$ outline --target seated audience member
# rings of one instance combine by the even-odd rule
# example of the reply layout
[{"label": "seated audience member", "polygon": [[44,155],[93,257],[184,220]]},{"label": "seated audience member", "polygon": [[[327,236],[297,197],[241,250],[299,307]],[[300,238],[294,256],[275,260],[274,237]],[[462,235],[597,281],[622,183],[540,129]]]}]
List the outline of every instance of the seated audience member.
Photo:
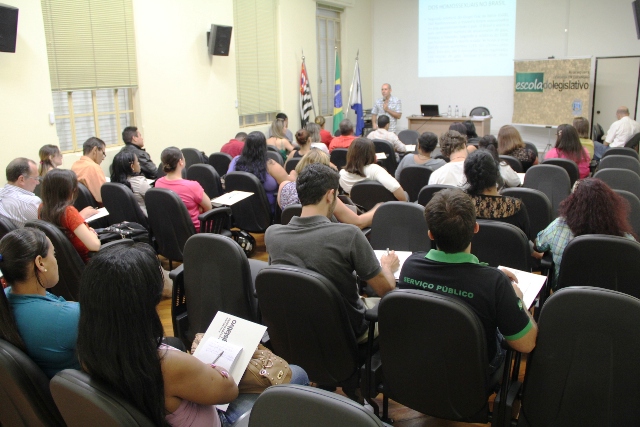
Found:
[{"label": "seated audience member", "polygon": [[551,251],[555,267],[555,281],[559,275],[561,262],[564,250],[569,242],[575,237],[588,234],[602,234],[625,237],[634,240],[633,232],[628,220],[629,205],[624,198],[612,190],[601,180],[594,178],[588,178],[576,181],[571,195],[561,202],[559,216],[544,230],[539,233],[536,239],[537,250],[541,252]]},{"label": "seated audience member", "polygon": [[[320,140],[319,141],[325,144],[328,149],[330,143],[333,138],[332,134],[328,131],[324,129],[325,121],[324,117],[322,116],[316,116],[315,120],[315,124],[319,125],[320,129],[319,132],[320,136]],[[314,142],[318,142],[316,141],[314,140]]]},{"label": "seated audience member", "polygon": [[38,169],[39,175],[40,177],[44,177],[49,170],[54,169],[61,166],[63,161],[63,156],[60,151],[58,146],[49,144],[47,144],[40,148],[39,153],[40,161],[40,165]]},{"label": "seated audience member", "polygon": [[235,139],[232,139],[221,147],[220,152],[228,154],[234,157],[240,155],[244,146],[244,142],[248,134],[244,132],[240,132],[236,134]]},{"label": "seated audience member", "polygon": [[503,363],[505,351],[500,344],[505,338],[510,347],[520,352],[527,353],[534,349],[537,336],[537,326],[524,305],[521,292],[506,273],[495,268],[482,265],[476,257],[471,254],[471,242],[473,235],[479,231],[473,202],[461,189],[445,189],[435,194],[425,208],[425,217],[429,226],[428,237],[435,241],[437,249],[430,250],[425,256],[424,252],[415,253],[406,260],[400,272],[398,288],[417,289],[457,298],[469,306],[477,315],[484,328],[487,345],[487,354],[489,362],[489,375],[495,373]]},{"label": "seated audience member", "polygon": [[321,128],[318,124],[310,122],[306,124],[305,129],[310,133],[311,147],[316,148],[320,150],[329,155],[328,144],[325,145],[321,140],[320,132]]},{"label": "seated audience member", "polygon": [[351,191],[353,185],[363,180],[368,179],[378,181],[400,201],[408,201],[406,193],[396,179],[392,176],[382,167],[377,164],[375,149],[373,142],[366,138],[361,137],[354,140],[349,147],[347,154],[346,165],[344,169],[340,171],[340,186],[348,195]]},{"label": "seated audience member", "polygon": [[471,145],[476,146],[478,143],[480,138],[478,137],[474,123],[470,120],[463,122],[463,126],[464,125],[466,129],[467,141],[468,145]]},{"label": "seated audience member", "polygon": [[[143,243],[127,247],[122,245],[110,247],[96,255],[84,272],[81,283],[80,303],[83,308],[80,316],[77,349],[82,368],[94,378],[109,386],[158,426],[230,426],[253,405],[259,394],[238,394],[238,388],[230,373],[214,364],[206,364],[191,355],[162,343],[163,327],[156,308],[161,299],[163,284],[161,265],[151,247]],[[294,365],[289,365],[292,369],[292,383],[308,384],[306,372]],[[226,412],[218,412],[213,405],[231,403]],[[119,337],[115,341],[109,337]]]},{"label": "seated audience member", "polygon": [[511,166],[504,161],[500,160],[498,152],[498,146],[497,139],[492,135],[487,135],[479,139],[478,144],[478,149],[483,149],[489,152],[499,164],[500,175],[498,178],[498,188],[499,190],[505,187],[517,187],[522,184],[518,175],[511,167]]},{"label": "seated audience member", "polygon": [[588,119],[581,117],[576,117],[573,121],[573,125],[577,132],[580,139],[581,144],[587,151],[591,159],[595,158],[594,157],[594,142],[589,138],[590,126]]},{"label": "seated audience member", "polygon": [[0,240],[0,270],[9,286],[1,292],[0,301],[0,337],[25,352],[42,370],[50,378],[63,369],[81,369],[75,351],[77,337],[79,314],[79,304],[51,294],[47,290],[56,285],[59,279],[57,262],[52,244],[43,232],[34,228],[27,227],[10,232]]},{"label": "seated audience member", "polygon": [[380,115],[377,119],[378,128],[367,135],[367,138],[371,140],[376,139],[384,140],[390,142],[392,145],[396,154],[396,160],[399,160],[399,156],[398,153],[405,153],[406,149],[405,144],[401,142],[396,134],[392,132],[389,132],[390,121],[389,116],[384,115]]},{"label": "seated audience member", "polygon": [[596,140],[594,143],[594,155],[597,160],[601,159],[605,151],[610,147],[623,147],[627,141],[640,131],[640,123],[634,120],[629,117],[629,109],[624,106],[620,106],[616,112],[617,121],[612,124],[607,132],[603,144]]},{"label": "seated audience member", "polygon": [[539,160],[535,151],[525,145],[517,129],[510,125],[505,125],[500,128],[498,135],[498,153],[501,155],[506,155],[513,156],[521,162],[525,173],[532,165],[537,165]]},{"label": "seated audience member", "polygon": [[460,133],[462,135],[467,135],[467,127],[461,122],[453,122],[449,127],[450,132],[451,131],[456,131]]},{"label": "seated audience member", "polygon": [[[284,113],[278,113],[276,116],[276,120],[280,120],[282,122],[284,129],[284,133],[283,131],[284,136],[288,141],[293,142],[294,140],[292,132],[288,129],[288,118],[286,114]],[[269,128],[268,132],[267,137],[268,138],[273,136],[272,129],[273,128]]]},{"label": "seated audience member", "polygon": [[334,137],[331,141],[329,145],[329,152],[331,152],[336,148],[348,148],[354,139],[357,137],[353,135],[354,131],[353,123],[348,119],[344,119],[339,123],[340,136]]},{"label": "seated audience member", "polygon": [[147,215],[146,207],[144,199],[145,192],[151,188],[144,175],[140,175],[141,167],[138,158],[133,152],[127,151],[122,151],[115,155],[112,165],[113,171],[111,178],[111,182],[126,185],[134,194],[135,198],[144,214]]},{"label": "seated audience member", "polygon": [[573,161],[578,165],[580,179],[585,178],[591,173],[589,166],[591,161],[587,149],[582,146],[579,136],[576,130],[572,125],[566,124],[562,124],[558,126],[556,143],[554,148],[550,149],[545,155],[545,159],[560,158],[568,159]]},{"label": "seated audience member", "polygon": [[78,184],[76,176],[72,170],[56,169],[49,172],[43,180],[41,193],[42,199],[42,204],[39,211],[39,218],[58,227],[63,231],[85,263],[89,262],[89,252],[97,252],[100,248],[101,244],[96,232],[84,220],[98,212],[94,207],[86,207],[80,212],[73,206],[78,190]]},{"label": "seated audience member", "polygon": [[396,180],[400,179],[401,172],[405,167],[412,166],[423,166],[434,171],[447,163],[444,160],[431,158],[431,154],[436,148],[438,142],[438,138],[433,132],[424,132],[418,139],[416,147],[417,151],[417,154],[409,154],[405,155],[397,168],[395,174]]},{"label": "seated audience member", "polygon": [[106,156],[106,145],[102,140],[96,137],[91,137],[84,142],[83,147],[83,156],[72,165],[71,169],[77,177],[77,180],[85,185],[98,203],[102,202],[100,187],[107,181],[100,165]]},{"label": "seated audience member", "polygon": [[241,155],[233,159],[227,172],[240,171],[251,173],[259,179],[264,188],[271,208],[271,212],[274,213],[279,183],[286,180],[294,181],[297,175],[293,170],[289,175],[279,163],[267,158],[267,151],[265,138],[263,132],[251,132],[246,138],[244,147]]},{"label": "seated audience member", "polygon": [[144,139],[137,127],[131,126],[124,128],[122,136],[125,145],[121,150],[121,152],[129,152],[135,154],[139,161],[141,173],[148,179],[156,179],[157,175],[157,166],[154,164],[149,155],[144,148]]},{"label": "seated audience member", "polygon": [[171,190],[178,195],[185,205],[197,232],[200,230],[200,222],[198,218],[200,214],[210,210],[212,207],[210,199],[198,182],[182,178],[182,172],[186,163],[181,150],[176,147],[168,147],[161,152],[161,160],[166,176],[159,178],[155,184],[155,188],[162,188]]},{"label": "seated audience member", "polygon": [[276,148],[281,155],[284,161],[286,160],[289,153],[294,150],[295,147],[292,145],[291,140],[287,139],[285,135],[285,131],[284,122],[282,119],[276,119],[272,124],[270,130],[270,137],[266,141],[267,145],[271,146]]},{"label": "seated audience member", "polygon": [[41,203],[41,199],[33,193],[41,178],[39,177],[36,163],[31,160],[24,158],[17,158],[10,162],[6,169],[6,177],[7,183],[0,191],[0,215],[8,220],[17,228],[23,227],[26,222],[30,220],[37,219],[38,208]]},{"label": "seated audience member", "polygon": [[[377,208],[377,206],[362,215],[358,215],[344,204],[339,198],[334,211],[335,218],[342,223],[352,224],[361,228],[370,227],[373,216]],[[279,185],[278,200],[279,204],[282,210],[289,205],[300,203],[296,187],[296,182],[286,180]],[[318,163],[331,166],[328,155],[319,150],[310,150],[300,161],[296,167],[296,173],[299,175],[308,165]]]},{"label": "seated audience member", "polygon": [[[359,343],[365,342],[368,335],[368,325],[364,318],[365,309],[373,307],[379,302],[379,298],[361,298],[358,294],[354,270],[360,279],[365,280],[377,294],[381,297],[396,287],[393,272],[399,268],[399,261],[394,252],[382,256],[380,263],[366,238],[358,228],[350,224],[332,223],[329,219],[334,211],[338,198],[339,175],[335,170],[325,165],[316,163],[308,165],[301,173],[297,181],[297,191],[302,207],[301,217],[293,217],[289,225],[273,225],[265,232],[265,243],[272,265],[289,265],[312,270],[322,275],[335,285],[342,296],[351,326]],[[300,303],[312,304],[312,300]]]},{"label": "seated audience member", "polygon": [[450,130],[440,136],[440,144],[442,155],[450,160],[449,162],[436,170],[431,175],[428,184],[441,184],[452,185],[462,187],[466,182],[464,175],[464,162],[468,155],[466,140],[466,136],[454,130]]},{"label": "seated audience member", "polygon": [[309,132],[305,129],[300,129],[295,133],[295,138],[298,144],[298,148],[296,148],[288,154],[286,160],[294,158],[301,158],[309,152],[311,151],[311,140]]}]

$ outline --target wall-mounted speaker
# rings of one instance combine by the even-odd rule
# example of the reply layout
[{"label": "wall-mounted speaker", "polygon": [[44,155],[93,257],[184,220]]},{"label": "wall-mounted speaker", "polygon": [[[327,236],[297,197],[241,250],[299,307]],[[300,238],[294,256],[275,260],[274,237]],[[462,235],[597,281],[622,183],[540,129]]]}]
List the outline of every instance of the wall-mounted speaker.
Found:
[{"label": "wall-mounted speaker", "polygon": [[11,6],[0,4],[0,52],[15,52],[16,48],[17,29],[18,21],[18,8]]},{"label": "wall-mounted speaker", "polygon": [[209,53],[210,55],[223,56],[227,56],[229,55],[232,27],[230,26],[212,25],[210,32],[207,33],[207,42]]},{"label": "wall-mounted speaker", "polygon": [[636,0],[632,2],[632,4],[633,12],[635,25],[636,27],[637,37],[640,41],[640,1]]}]

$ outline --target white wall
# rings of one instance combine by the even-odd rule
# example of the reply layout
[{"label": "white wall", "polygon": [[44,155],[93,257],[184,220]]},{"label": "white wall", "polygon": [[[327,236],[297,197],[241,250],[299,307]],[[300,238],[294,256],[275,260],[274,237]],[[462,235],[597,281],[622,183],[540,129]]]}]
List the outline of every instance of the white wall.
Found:
[{"label": "white wall", "polygon": [[[373,28],[391,28],[391,32],[373,31],[373,78],[377,84],[388,80],[393,86],[393,93],[403,101],[403,117],[399,126],[407,128],[406,116],[419,113],[419,104],[439,104],[441,108],[457,104],[468,112],[473,107],[481,105],[488,107],[493,116],[492,133],[496,133],[501,126],[510,123],[513,111],[513,77],[418,78],[418,0],[397,0],[391,7],[386,0],[373,0]],[[640,40],[637,41],[630,0],[519,0],[517,4],[515,59],[530,59],[596,56],[640,55]],[[549,130],[519,127],[524,137],[543,148],[548,138]],[[378,96],[378,89],[376,84],[374,95]]]}]

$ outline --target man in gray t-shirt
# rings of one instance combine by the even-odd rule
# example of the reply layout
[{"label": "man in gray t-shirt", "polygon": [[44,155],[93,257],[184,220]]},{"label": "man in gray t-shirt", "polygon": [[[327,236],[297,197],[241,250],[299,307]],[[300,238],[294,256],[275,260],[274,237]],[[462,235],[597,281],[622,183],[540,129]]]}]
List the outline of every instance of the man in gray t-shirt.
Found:
[{"label": "man in gray t-shirt", "polygon": [[336,203],[339,180],[338,172],[323,164],[313,164],[306,167],[297,179],[298,196],[303,207],[301,217],[293,217],[289,225],[274,225],[268,228],[265,235],[265,243],[271,264],[283,264],[309,269],[321,274],[334,284],[345,300],[350,323],[356,336],[362,338],[367,333],[367,324],[364,318],[365,306],[370,307],[379,299],[367,298],[365,302],[360,298],[354,272],[362,279],[366,281],[378,295],[382,296],[396,287],[393,272],[399,268],[398,257],[393,253],[383,256],[380,263],[366,238],[356,226],[347,224],[333,223],[328,219],[332,214]]}]

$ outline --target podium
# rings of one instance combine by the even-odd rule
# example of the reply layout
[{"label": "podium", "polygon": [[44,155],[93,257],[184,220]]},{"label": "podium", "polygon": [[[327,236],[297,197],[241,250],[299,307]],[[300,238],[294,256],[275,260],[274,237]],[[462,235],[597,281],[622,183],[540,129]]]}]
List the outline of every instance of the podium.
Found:
[{"label": "podium", "polygon": [[480,137],[490,134],[490,126],[491,116],[481,117],[483,118],[469,117],[434,117],[414,116],[408,116],[408,129],[417,131],[420,134],[427,131],[435,133],[438,137],[443,133],[449,130],[450,125],[455,122],[463,122],[469,120],[474,123],[477,135]]}]

